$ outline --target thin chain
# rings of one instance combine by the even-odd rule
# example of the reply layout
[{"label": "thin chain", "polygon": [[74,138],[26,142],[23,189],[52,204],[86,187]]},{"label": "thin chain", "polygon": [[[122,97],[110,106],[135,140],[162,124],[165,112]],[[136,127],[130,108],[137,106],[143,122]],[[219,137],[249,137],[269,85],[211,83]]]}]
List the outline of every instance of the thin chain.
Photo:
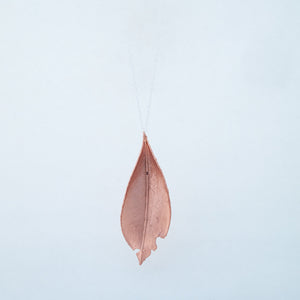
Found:
[{"label": "thin chain", "polygon": [[129,50],[129,58],[132,74],[132,79],[133,87],[135,91],[135,96],[138,109],[139,114],[140,124],[142,131],[145,131],[145,127],[144,126],[142,112],[141,105],[139,100],[137,84],[136,81],[135,70],[134,66],[131,52]]},{"label": "thin chain", "polygon": [[143,118],[143,114],[142,110],[141,103],[139,96],[139,92],[137,87],[136,76],[135,67],[134,67],[132,55],[130,51],[129,52],[129,59],[132,72],[132,79],[133,87],[135,92],[135,96],[139,114],[140,123],[142,131],[146,131],[147,130],[149,121],[150,113],[152,102],[154,87],[156,75],[158,62],[158,50],[155,56],[153,70],[152,78],[151,79],[151,83],[148,100],[145,119]]},{"label": "thin chain", "polygon": [[155,81],[157,69],[158,61],[158,55],[159,51],[157,50],[154,61],[154,68],[153,73],[150,90],[148,102],[147,112],[146,114],[145,127],[145,131],[147,131],[149,118],[150,114],[150,112],[152,101]]},{"label": "thin chain", "polygon": [[[147,106],[145,119],[144,120],[141,106],[141,102],[139,96],[136,79],[136,75],[131,51],[128,48],[129,52],[129,59],[132,73],[132,77],[133,87],[135,92],[135,96],[139,114],[140,123],[142,131],[146,132],[147,128],[148,130],[148,125],[149,121],[152,102],[154,88],[156,75],[157,71],[158,60],[159,48],[160,36],[157,36],[157,50],[155,54],[153,67],[153,71],[152,75],[151,82]],[[160,11],[160,8],[157,10]]]}]

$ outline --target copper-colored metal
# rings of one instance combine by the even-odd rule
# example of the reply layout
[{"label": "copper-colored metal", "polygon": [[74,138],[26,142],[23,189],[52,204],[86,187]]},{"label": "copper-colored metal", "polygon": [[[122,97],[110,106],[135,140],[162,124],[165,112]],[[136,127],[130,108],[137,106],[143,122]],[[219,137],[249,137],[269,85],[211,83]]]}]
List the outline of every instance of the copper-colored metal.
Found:
[{"label": "copper-colored metal", "polygon": [[144,132],[142,149],[136,165],[129,182],[123,204],[121,215],[121,225],[123,234],[128,244],[133,250],[140,249],[137,255],[140,266],[146,258],[151,255],[151,250],[157,250],[156,240],[157,236],[163,238],[167,235],[170,223],[171,213],[169,194],[165,179],[159,166],[155,158],[148,142],[147,137]]}]

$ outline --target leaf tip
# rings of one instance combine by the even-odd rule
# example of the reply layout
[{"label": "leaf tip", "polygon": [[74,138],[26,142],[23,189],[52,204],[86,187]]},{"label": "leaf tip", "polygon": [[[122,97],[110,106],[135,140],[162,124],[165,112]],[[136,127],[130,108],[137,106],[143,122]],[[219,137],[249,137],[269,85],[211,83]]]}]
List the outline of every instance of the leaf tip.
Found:
[{"label": "leaf tip", "polygon": [[139,265],[143,265],[142,264],[145,260],[146,258],[150,256],[151,252],[151,250],[145,249],[143,250],[141,250],[137,253],[136,254],[139,261]]},{"label": "leaf tip", "polygon": [[144,130],[143,133],[143,141],[146,142],[147,140],[147,136]]}]

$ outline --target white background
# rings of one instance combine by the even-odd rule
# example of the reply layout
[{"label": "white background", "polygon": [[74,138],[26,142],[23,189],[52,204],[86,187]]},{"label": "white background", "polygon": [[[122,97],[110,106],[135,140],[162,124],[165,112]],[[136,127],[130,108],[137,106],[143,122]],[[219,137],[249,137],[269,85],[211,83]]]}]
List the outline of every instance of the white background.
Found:
[{"label": "white background", "polygon": [[[300,158],[299,132],[300,128],[299,80],[300,76],[300,1],[170,1],[121,0],[117,1],[8,1],[0,0],[0,300],[155,299],[290,299],[300,299],[300,220]],[[149,141],[165,175],[169,187],[172,207],[172,219],[169,233],[165,240],[158,240],[158,248],[140,267],[134,253],[125,242],[120,229],[120,213],[126,187],[139,153],[142,141],[142,131],[136,102],[129,56],[133,59],[142,111],[146,110],[156,52],[158,59],[148,130]]]}]

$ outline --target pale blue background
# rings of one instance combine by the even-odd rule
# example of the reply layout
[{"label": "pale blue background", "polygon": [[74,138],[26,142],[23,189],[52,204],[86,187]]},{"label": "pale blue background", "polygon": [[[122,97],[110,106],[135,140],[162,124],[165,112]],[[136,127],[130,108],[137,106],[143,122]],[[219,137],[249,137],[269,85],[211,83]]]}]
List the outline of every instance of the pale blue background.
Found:
[{"label": "pale blue background", "polygon": [[[115,1],[8,1],[0,0],[0,300],[197,299],[235,300],[260,299],[300,300],[300,158],[299,132],[300,128],[300,1],[292,1],[170,1],[119,0]],[[167,179],[172,203],[172,221],[167,239],[158,241],[158,250],[140,267],[133,251],[128,247],[121,233],[119,219],[124,193],[141,146],[142,137],[129,60],[129,51],[133,57],[142,108],[146,107],[154,58],[158,48],[158,63],[148,133],[150,142]]]}]

